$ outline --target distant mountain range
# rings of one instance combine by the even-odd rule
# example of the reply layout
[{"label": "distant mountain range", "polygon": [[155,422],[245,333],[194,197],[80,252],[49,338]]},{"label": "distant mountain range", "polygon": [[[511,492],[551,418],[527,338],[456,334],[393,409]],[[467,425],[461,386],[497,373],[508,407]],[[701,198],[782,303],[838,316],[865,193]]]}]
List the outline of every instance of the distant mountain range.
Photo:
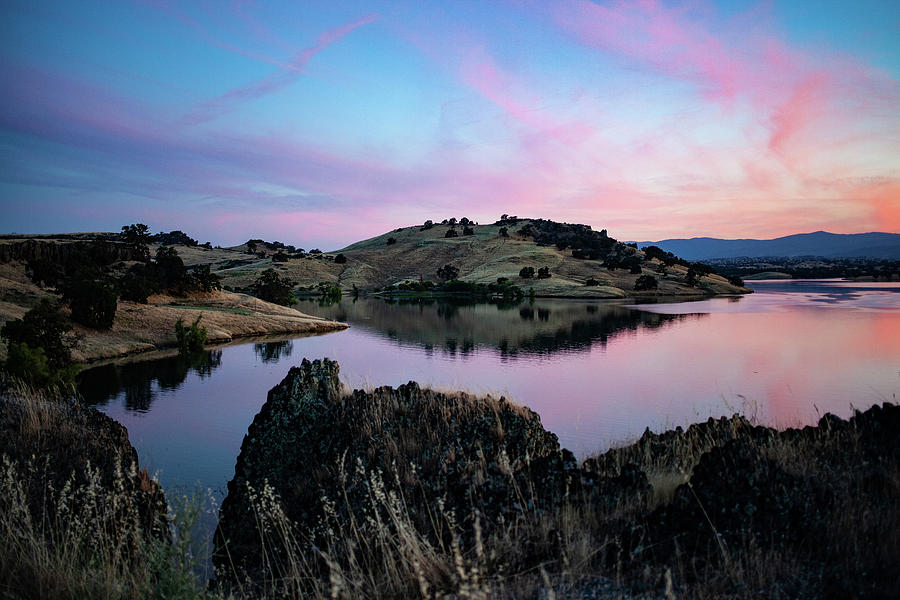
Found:
[{"label": "distant mountain range", "polygon": [[900,234],[875,232],[856,234],[836,234],[822,231],[811,233],[791,235],[768,240],[748,239],[736,239],[732,240],[706,237],[637,242],[640,248],[650,245],[654,245],[683,258],[691,261],[722,258],[755,257],[783,257],[816,256],[833,258],[842,257],[864,257],[886,259],[900,259]]}]

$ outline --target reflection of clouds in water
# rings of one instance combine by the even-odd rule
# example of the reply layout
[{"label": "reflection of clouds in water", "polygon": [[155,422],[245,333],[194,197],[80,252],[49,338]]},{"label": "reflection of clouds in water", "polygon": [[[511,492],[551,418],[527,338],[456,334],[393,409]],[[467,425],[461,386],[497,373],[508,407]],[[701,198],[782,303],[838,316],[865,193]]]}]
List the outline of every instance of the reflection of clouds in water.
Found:
[{"label": "reflection of clouds in water", "polygon": [[814,281],[791,280],[772,282],[746,282],[756,293],[744,296],[706,299],[701,301],[627,305],[631,308],[662,314],[707,313],[760,313],[789,312],[797,310],[821,310],[844,309],[864,311],[895,311],[900,309],[900,282],[874,282]]}]

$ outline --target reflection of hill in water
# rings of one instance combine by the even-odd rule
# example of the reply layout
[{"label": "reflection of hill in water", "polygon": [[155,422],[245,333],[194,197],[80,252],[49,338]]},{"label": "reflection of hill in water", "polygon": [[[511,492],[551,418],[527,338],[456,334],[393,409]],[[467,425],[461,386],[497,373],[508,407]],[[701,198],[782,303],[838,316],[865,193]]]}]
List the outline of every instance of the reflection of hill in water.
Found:
[{"label": "reflection of hill in water", "polygon": [[402,343],[422,346],[428,351],[441,350],[449,354],[469,354],[476,346],[497,348],[505,357],[520,354],[544,354],[585,350],[596,344],[605,345],[609,339],[626,332],[660,327],[670,322],[684,319],[686,315],[663,315],[625,308],[621,304],[552,299],[543,299],[511,305],[481,304],[442,300],[384,302],[377,299],[343,300],[331,306],[300,303],[301,311],[350,323],[352,327],[367,329]]},{"label": "reflection of hill in water", "polygon": [[202,378],[209,377],[222,363],[222,350],[213,350],[122,364],[108,364],[89,369],[80,374],[78,388],[85,401],[91,404],[105,405],[123,392],[126,409],[137,412],[148,412],[156,394],[152,384],[157,383],[160,390],[174,390],[181,386],[191,371],[195,372]]}]

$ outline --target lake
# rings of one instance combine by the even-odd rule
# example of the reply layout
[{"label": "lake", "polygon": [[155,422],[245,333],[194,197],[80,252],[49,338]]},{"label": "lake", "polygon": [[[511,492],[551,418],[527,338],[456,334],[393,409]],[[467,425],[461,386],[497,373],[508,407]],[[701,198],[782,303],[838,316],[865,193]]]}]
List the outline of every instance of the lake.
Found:
[{"label": "lake", "polygon": [[740,297],[720,297],[690,302],[635,304],[630,302],[544,299],[512,305],[447,302],[405,303],[362,298],[328,306],[308,301],[298,305],[301,311],[349,322],[350,329],[318,336],[238,344],[215,349],[189,359],[171,356],[149,360],[136,357],[86,370],[79,379],[83,398],[125,426],[142,462],[170,491],[181,486],[210,488],[220,498],[232,474],[243,436],[270,389],[300,360],[328,357],[339,361],[342,378],[350,387],[396,386],[411,380],[433,387],[503,395],[538,412],[545,427],[558,435],[561,443],[582,457],[637,438],[648,427],[654,432],[738,411],[778,428],[815,423],[826,411],[845,417],[874,403],[895,402],[900,388],[900,283],[864,283],[820,280],[747,282],[757,293]]}]

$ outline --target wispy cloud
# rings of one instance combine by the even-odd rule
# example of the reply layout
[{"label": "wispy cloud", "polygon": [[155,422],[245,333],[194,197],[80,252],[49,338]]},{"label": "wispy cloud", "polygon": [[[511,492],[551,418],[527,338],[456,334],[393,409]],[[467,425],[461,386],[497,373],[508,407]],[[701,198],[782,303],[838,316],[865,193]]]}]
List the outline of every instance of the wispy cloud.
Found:
[{"label": "wispy cloud", "polygon": [[279,91],[293,84],[303,75],[306,64],[318,53],[359,27],[376,21],[376,15],[369,15],[361,19],[328,30],[319,35],[314,44],[299,51],[278,71],[254,82],[234,88],[219,97],[204,103],[185,117],[184,124],[194,125],[215,119],[231,110],[238,104],[254,100]]}]

